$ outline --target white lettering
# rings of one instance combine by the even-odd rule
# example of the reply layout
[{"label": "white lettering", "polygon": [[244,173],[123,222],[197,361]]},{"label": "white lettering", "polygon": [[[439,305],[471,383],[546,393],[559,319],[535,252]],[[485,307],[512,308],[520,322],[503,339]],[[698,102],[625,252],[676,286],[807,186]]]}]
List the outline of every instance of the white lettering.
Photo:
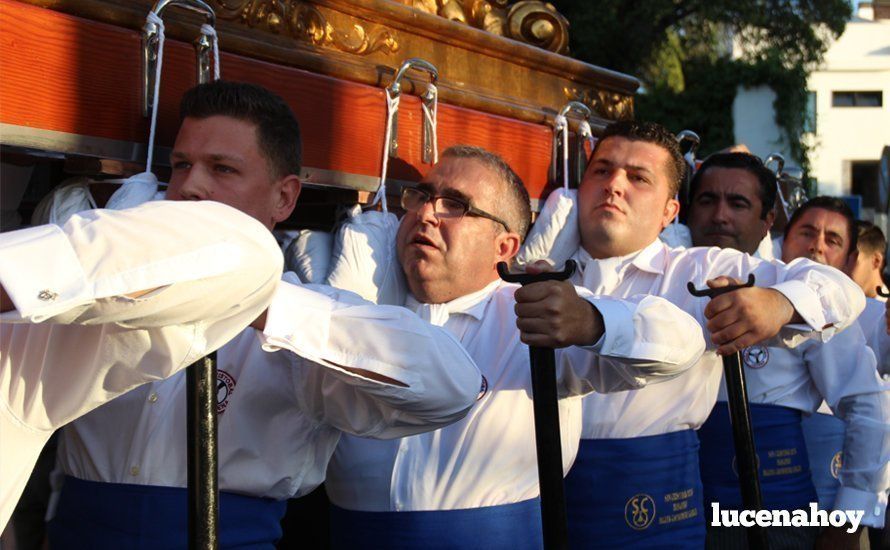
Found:
[{"label": "white lettering", "polygon": [[720,515],[719,503],[713,501],[711,505],[712,507],[712,517],[711,526],[718,527],[716,526],[721,526]]},{"label": "white lettering", "polygon": [[832,527],[839,527],[843,526],[846,522],[846,516],[845,512],[841,511],[832,511],[829,515],[829,521]]},{"label": "white lettering", "polygon": [[721,515],[723,519],[723,525],[728,526],[739,526],[738,515],[738,510],[722,510]]},{"label": "white lettering", "polygon": [[773,519],[773,523],[776,525],[785,526],[790,525],[790,517],[791,513],[787,510],[772,510]]},{"label": "white lettering", "polygon": [[817,503],[810,503],[810,526],[827,526],[828,522],[828,513],[823,510],[819,510]]},{"label": "white lettering", "polygon": [[828,527],[826,526],[841,527],[848,524],[847,533],[853,533],[858,529],[865,514],[863,510],[835,510],[830,512],[819,509],[817,503],[810,503],[808,511],[799,509],[791,511],[787,510],[721,510],[719,503],[715,502],[710,504],[712,511],[711,526],[716,527],[751,527],[755,525],[762,527],[781,526],[805,527],[809,526]]},{"label": "white lettering", "polygon": [[847,519],[851,522],[852,526],[846,530],[849,533],[854,533],[858,529],[865,512],[862,510],[846,510]]}]

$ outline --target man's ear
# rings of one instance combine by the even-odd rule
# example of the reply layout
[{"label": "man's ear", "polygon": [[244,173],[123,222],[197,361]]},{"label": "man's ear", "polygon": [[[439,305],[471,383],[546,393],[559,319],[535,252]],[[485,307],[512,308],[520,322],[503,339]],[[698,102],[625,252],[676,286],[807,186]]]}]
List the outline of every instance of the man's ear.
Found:
[{"label": "man's ear", "polygon": [[672,197],[668,199],[665,205],[661,226],[661,230],[667,227],[674,219],[678,215],[680,208],[680,204],[678,200]]},{"label": "man's ear", "polygon": [[301,190],[301,182],[297,175],[291,174],[278,181],[278,193],[275,198],[276,202],[274,210],[274,217],[273,222],[277,223],[289,218],[294,209]]},{"label": "man's ear", "polygon": [[496,255],[495,262],[506,262],[509,264],[519,251],[521,244],[521,240],[519,234],[514,232],[504,231],[495,236],[495,253]]},{"label": "man's ear", "polygon": [[881,252],[877,252],[872,255],[871,263],[874,270],[880,270],[883,264],[884,260],[884,256]]},{"label": "man's ear", "polygon": [[767,226],[767,231],[769,231],[773,225],[775,221],[776,217],[776,212],[775,208],[771,208],[767,213],[764,220]]},{"label": "man's ear", "polygon": [[859,250],[854,250],[849,253],[845,264],[841,270],[851,278],[858,262],[860,254]]}]

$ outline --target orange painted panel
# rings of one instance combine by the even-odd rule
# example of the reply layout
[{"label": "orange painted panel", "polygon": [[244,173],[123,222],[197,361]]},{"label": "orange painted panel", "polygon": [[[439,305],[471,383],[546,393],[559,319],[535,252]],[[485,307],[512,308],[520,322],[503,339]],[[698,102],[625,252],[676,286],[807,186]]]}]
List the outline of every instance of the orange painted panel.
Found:
[{"label": "orange painted panel", "polygon": [[[9,124],[133,142],[147,142],[149,121],[141,116],[141,40],[138,32],[7,0],[0,0],[0,122]],[[226,79],[252,82],[266,86],[286,99],[301,122],[304,145],[304,165],[367,176],[379,176],[386,114],[383,89],[226,53],[222,54],[222,76]],[[550,128],[440,103],[438,114],[439,150],[460,142],[482,146],[501,154],[521,176],[533,197],[539,197],[545,185],[551,152]],[[190,44],[168,40],[165,48],[159,119],[159,144],[171,146],[178,124],[178,99],[194,82],[194,53]],[[390,176],[411,181],[430,168],[421,162],[422,116],[418,97],[403,95],[399,115],[400,161],[391,163]]]}]

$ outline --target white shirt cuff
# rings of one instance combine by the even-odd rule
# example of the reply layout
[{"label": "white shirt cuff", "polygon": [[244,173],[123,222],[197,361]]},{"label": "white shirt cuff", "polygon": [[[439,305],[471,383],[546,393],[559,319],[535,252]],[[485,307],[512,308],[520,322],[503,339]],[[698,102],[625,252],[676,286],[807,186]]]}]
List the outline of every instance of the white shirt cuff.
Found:
[{"label": "white shirt cuff", "polygon": [[585,296],[584,298],[594,306],[600,313],[603,319],[604,333],[596,343],[591,346],[579,346],[583,349],[595,352],[603,356],[628,357],[634,343],[634,331],[633,312],[623,305],[621,301],[602,296]]},{"label": "white shirt cuff", "polygon": [[268,352],[284,348],[305,357],[316,360],[320,358],[328,344],[331,314],[336,303],[331,298],[296,285],[281,281],[268,309],[265,327],[263,331],[264,340],[263,349]]},{"label": "white shirt cuff", "polygon": [[7,312],[0,317],[5,321],[23,320],[36,323],[93,301],[92,287],[88,283],[78,258],[65,233],[57,225],[43,225],[7,233],[0,236],[0,282],[17,309],[13,312]]},{"label": "white shirt cuff", "polygon": [[876,528],[882,528],[884,525],[887,502],[887,495],[884,493],[880,494],[872,493],[849,487],[841,486],[838,490],[833,509],[836,510],[860,510],[865,512],[861,521],[861,525]]},{"label": "white shirt cuff", "polygon": [[791,303],[796,312],[803,318],[805,325],[800,324],[788,325],[787,328],[792,328],[803,331],[814,331],[821,332],[826,323],[822,308],[822,302],[818,294],[801,281],[791,280],[768,287],[782,293]]}]

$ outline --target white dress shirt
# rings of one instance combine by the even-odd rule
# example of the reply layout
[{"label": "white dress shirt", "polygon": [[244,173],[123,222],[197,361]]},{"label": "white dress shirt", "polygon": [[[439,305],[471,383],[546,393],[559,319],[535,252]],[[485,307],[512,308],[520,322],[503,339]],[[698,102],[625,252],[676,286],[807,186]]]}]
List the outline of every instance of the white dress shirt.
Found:
[{"label": "white dress shirt", "polygon": [[890,335],[887,334],[885,317],[886,313],[886,300],[881,298],[868,298],[865,309],[858,320],[869,346],[875,354],[876,358],[878,371],[885,380],[890,380]]},{"label": "white dress shirt", "polygon": [[[165,378],[227,342],[258,316],[270,301],[284,261],[271,233],[257,221],[223,204],[208,202],[195,203],[159,202],[124,211],[94,210],[73,217],[63,226],[41,226],[0,234],[0,281],[17,308],[0,316],[0,447],[0,530],[6,524],[41,449],[54,430],[140,384]],[[151,291],[137,298],[128,297],[142,291]]]},{"label": "white dress shirt", "polygon": [[[325,469],[342,431],[373,437],[399,437],[441,427],[464,416],[479,392],[482,377],[471,358],[451,334],[424,321],[403,307],[373,305],[352,293],[319,285],[301,285],[296,275],[288,272],[271,302],[263,334],[249,327],[217,353],[218,371],[219,487],[224,491],[281,500],[308,493],[324,480]],[[65,428],[57,458],[64,472],[80,479],[114,483],[185,487],[187,470],[185,372],[172,378],[143,386],[93,411]],[[390,378],[394,383],[377,382],[341,368],[347,367]],[[279,347],[289,352],[267,353]]]},{"label": "white dress shirt", "polygon": [[[386,442],[348,436],[342,438],[329,467],[326,488],[333,503],[346,509],[368,511],[404,511],[466,509],[520,502],[539,496],[528,346],[520,342],[514,310],[516,285],[495,281],[483,289],[445,304],[422,304],[409,297],[408,307],[453,333],[472,356],[485,377],[484,391],[465,419],[433,432]],[[605,297],[593,297],[579,289],[602,313],[606,329],[598,344],[587,348],[568,348],[557,351],[556,360],[560,409],[562,456],[566,473],[575,459],[581,428],[579,395],[595,390],[616,390],[640,387],[651,381],[662,381],[685,371],[703,352],[704,342],[696,321],[663,299],[642,296],[623,301]]]},{"label": "white dress shirt", "polygon": [[[770,346],[765,348],[767,356],[759,362],[749,359],[744,361],[748,396],[751,403],[772,404],[799,410],[807,414],[815,413],[824,399],[832,412],[846,423],[843,464],[838,477],[841,485],[836,496],[834,510],[865,510],[863,525],[883,526],[886,492],[890,485],[890,388],[880,380],[875,368],[875,359],[858,325],[854,324],[825,343],[809,340],[792,349]],[[726,401],[726,387],[721,384],[719,400]]]},{"label": "white dress shirt", "polygon": [[[840,272],[830,267],[805,260],[796,260],[788,265],[763,261],[731,249],[706,248],[672,249],[657,240],[640,251],[623,257],[595,260],[582,248],[574,257],[580,267],[572,281],[600,294],[622,297],[644,294],[666,298],[697,319],[709,348],[713,348],[706,330],[704,311],[709,299],[692,297],[686,283],[691,282],[698,288],[704,288],[707,280],[724,275],[746,280],[749,273],[755,274],[756,286],[774,288],[787,297],[807,324],[790,325],[781,331],[779,337],[787,345],[797,345],[808,337],[820,336],[824,339],[850,325],[865,305],[862,290]],[[584,424],[582,438],[587,439],[629,438],[656,435],[700,427],[708,417],[715,403],[722,375],[721,361],[713,351],[706,351],[701,360],[685,374],[664,383],[629,392],[590,395],[584,398],[583,414]]]}]

